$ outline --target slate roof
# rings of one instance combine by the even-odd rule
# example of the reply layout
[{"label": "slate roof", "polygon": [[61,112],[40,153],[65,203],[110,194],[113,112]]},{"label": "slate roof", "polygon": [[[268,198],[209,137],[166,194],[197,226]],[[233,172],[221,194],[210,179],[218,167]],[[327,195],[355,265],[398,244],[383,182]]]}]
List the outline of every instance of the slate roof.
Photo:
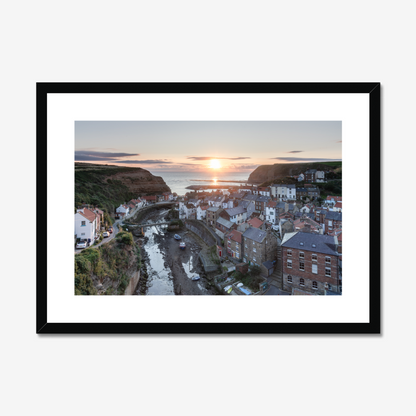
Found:
[{"label": "slate roof", "polygon": [[261,195],[257,197],[256,202],[268,202],[271,198],[267,196],[265,196]]},{"label": "slate roof", "polygon": [[282,242],[282,246],[290,248],[294,248],[319,253],[331,255],[338,255],[335,244],[335,240],[333,236],[314,234],[310,233],[297,232],[293,233],[286,233]]},{"label": "slate roof", "polygon": [[250,227],[244,232],[243,237],[246,238],[250,239],[257,242],[262,243],[268,232],[260,230],[254,227]]},{"label": "slate roof", "polygon": [[258,195],[254,195],[249,194],[245,195],[243,199],[247,201],[256,201],[259,197]]},{"label": "slate roof", "polygon": [[246,209],[241,206],[239,206],[235,208],[226,209],[227,214],[231,216],[239,215],[247,211],[246,210]]},{"label": "slate roof", "polygon": [[273,262],[269,261],[266,261],[262,263],[268,270],[272,269],[274,267]]},{"label": "slate roof", "polygon": [[307,194],[308,190],[307,188],[302,188],[300,187],[295,190],[298,192],[306,192]]},{"label": "slate roof", "polygon": [[251,201],[246,201],[242,200],[244,201],[240,201],[238,207],[243,207],[241,208],[247,209],[247,207],[253,202]]},{"label": "slate roof", "polygon": [[234,223],[225,219],[221,217],[220,216],[217,220],[217,222],[227,228],[231,228],[234,224]]},{"label": "slate roof", "polygon": [[232,193],[230,194],[230,198],[241,199],[244,197],[245,193],[241,193],[240,192],[236,193]]},{"label": "slate roof", "polygon": [[217,207],[214,207],[214,206],[207,209],[209,211],[215,212],[219,210],[221,208]]},{"label": "slate roof", "polygon": [[328,211],[327,213],[326,211],[325,219],[327,219],[337,221],[342,221],[342,213],[340,212],[332,211]]}]

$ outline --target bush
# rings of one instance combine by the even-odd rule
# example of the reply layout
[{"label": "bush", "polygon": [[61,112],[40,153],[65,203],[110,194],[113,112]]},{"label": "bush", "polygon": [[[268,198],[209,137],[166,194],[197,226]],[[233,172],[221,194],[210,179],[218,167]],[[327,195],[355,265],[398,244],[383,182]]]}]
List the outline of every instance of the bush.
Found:
[{"label": "bush", "polygon": [[252,276],[256,276],[260,275],[261,271],[261,268],[259,266],[255,265],[251,265],[250,268],[250,273]]},{"label": "bush", "polygon": [[133,240],[133,236],[131,232],[130,232],[122,231],[124,232],[119,232],[116,237],[117,241],[118,242],[127,245],[133,245],[134,241]]}]

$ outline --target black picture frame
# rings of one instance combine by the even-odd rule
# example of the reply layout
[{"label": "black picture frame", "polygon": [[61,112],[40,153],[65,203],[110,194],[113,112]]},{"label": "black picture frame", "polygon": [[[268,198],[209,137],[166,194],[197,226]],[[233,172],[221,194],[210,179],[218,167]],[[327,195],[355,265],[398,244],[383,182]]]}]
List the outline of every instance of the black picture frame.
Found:
[{"label": "black picture frame", "polygon": [[[41,334],[380,334],[381,329],[380,314],[381,279],[380,268],[380,112],[380,94],[381,86],[379,82],[355,83],[45,83],[37,83],[36,100],[37,140],[37,250],[36,333]],[[92,322],[78,323],[52,323],[47,321],[47,277],[49,272],[47,268],[47,251],[45,247],[46,224],[44,220],[47,215],[47,164],[44,157],[47,155],[48,115],[48,94],[61,94],[94,93],[141,94],[178,93],[229,94],[233,93],[280,94],[369,94],[369,142],[371,158],[369,162],[370,178],[370,249],[370,261],[369,322],[363,323],[262,323],[122,323],[96,323]]]}]

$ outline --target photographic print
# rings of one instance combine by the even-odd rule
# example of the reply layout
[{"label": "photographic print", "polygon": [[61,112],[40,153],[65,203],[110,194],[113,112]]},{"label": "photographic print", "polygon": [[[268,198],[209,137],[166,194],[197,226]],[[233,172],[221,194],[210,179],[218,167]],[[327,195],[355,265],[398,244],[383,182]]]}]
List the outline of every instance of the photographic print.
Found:
[{"label": "photographic print", "polygon": [[165,121],[75,121],[75,295],[209,295],[259,296],[280,295],[342,295],[342,121]]},{"label": "photographic print", "polygon": [[37,250],[37,333],[380,333],[380,83],[38,83],[37,88],[37,201],[38,247],[46,243],[46,250]]}]

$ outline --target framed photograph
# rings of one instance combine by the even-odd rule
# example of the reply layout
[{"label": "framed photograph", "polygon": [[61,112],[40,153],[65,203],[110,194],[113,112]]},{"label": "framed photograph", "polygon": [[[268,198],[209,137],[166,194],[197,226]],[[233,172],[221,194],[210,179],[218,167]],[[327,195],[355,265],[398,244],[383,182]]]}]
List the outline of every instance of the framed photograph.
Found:
[{"label": "framed photograph", "polygon": [[37,83],[37,333],[238,334],[380,334],[380,83]]}]

